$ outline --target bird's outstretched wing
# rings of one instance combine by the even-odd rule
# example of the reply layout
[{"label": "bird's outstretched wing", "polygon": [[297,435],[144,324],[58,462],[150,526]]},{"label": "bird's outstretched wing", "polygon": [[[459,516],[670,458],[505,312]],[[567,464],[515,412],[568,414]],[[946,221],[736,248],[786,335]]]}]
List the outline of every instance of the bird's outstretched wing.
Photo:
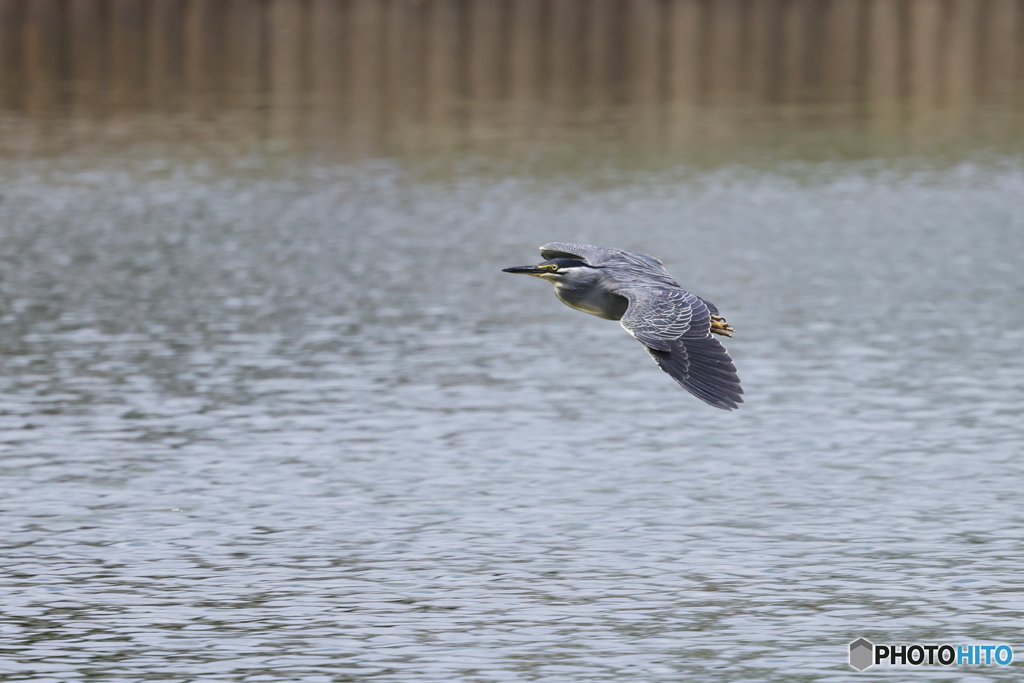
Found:
[{"label": "bird's outstretched wing", "polygon": [[597,266],[616,261],[652,267],[663,270],[663,265],[661,261],[647,254],[618,249],[576,244],[551,242],[540,247],[541,254],[544,259],[565,258],[574,258],[584,260],[590,265]]},{"label": "bird's outstretched wing", "polygon": [[713,406],[728,410],[736,409],[742,401],[742,391],[735,366],[723,345],[710,334],[711,312],[707,304],[694,294],[682,290],[640,287],[616,289],[616,293],[629,300],[629,307],[620,322],[624,329],[642,343],[648,353],[662,369],[693,395]]}]

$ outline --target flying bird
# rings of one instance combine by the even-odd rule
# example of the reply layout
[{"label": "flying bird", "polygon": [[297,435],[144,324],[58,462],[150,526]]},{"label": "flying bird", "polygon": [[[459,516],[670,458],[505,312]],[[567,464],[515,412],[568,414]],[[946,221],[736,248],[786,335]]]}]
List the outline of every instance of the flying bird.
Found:
[{"label": "flying bird", "polygon": [[660,368],[694,396],[717,408],[733,411],[742,401],[742,391],[736,369],[726,349],[714,334],[731,337],[734,330],[711,303],[681,288],[677,281],[666,272],[661,261],[647,254],[597,246],[562,243],[548,243],[539,248],[544,261],[537,265],[505,268],[503,272],[528,274],[551,282],[559,299],[570,307],[605,319],[618,320],[623,328],[641,343]]}]

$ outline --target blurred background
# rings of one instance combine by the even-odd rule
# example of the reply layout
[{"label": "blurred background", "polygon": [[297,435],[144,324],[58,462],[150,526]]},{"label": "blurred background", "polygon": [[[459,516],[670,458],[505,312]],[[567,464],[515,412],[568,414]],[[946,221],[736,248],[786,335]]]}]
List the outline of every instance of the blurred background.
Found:
[{"label": "blurred background", "polygon": [[349,158],[398,157],[478,152],[513,161],[549,162],[580,154],[626,157],[636,163],[717,162],[780,154],[818,158],[971,151],[981,147],[1021,151],[1024,80],[1024,8],[1018,0],[5,0],[0,6],[0,97],[6,152],[59,152],[84,143],[139,141],[198,145],[208,152],[239,153],[255,148],[328,152]]},{"label": "blurred background", "polygon": [[[7,681],[468,681],[862,681],[847,663],[849,642],[1021,645],[1024,459],[1024,0],[0,0],[0,523],[0,679]],[[616,324],[566,309],[541,281],[502,274],[501,268],[536,262],[546,241],[590,243],[653,253],[686,288],[715,303],[738,331],[728,343],[747,393],[739,411],[715,411],[676,386]],[[913,669],[914,680],[1020,680],[1017,664]]]}]

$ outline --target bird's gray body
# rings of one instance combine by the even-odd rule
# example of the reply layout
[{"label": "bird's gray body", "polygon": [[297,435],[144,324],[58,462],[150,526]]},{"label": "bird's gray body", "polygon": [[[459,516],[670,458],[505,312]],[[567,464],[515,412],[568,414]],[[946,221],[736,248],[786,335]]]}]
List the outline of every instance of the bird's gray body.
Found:
[{"label": "bird's gray body", "polygon": [[[623,328],[644,345],[645,349],[661,368],[692,394],[713,406],[728,410],[735,409],[742,401],[740,384],[734,364],[723,346],[712,334],[712,317],[719,313],[712,304],[681,288],[658,259],[642,253],[594,246],[563,243],[549,243],[541,247],[541,255],[547,260],[538,266],[505,269],[548,279],[554,284],[556,296],[568,306],[601,318],[619,320]],[[732,329],[716,321],[716,330]]]}]

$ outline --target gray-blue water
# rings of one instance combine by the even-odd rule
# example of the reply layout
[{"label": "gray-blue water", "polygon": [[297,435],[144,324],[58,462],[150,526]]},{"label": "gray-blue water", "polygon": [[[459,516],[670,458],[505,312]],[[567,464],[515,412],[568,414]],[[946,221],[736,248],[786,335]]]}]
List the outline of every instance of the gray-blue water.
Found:
[{"label": "gray-blue water", "polygon": [[[996,160],[936,169],[867,162],[564,176],[428,176],[389,162],[225,170],[179,162],[77,162],[45,159],[4,162],[0,170],[0,503],[4,530],[0,558],[0,678],[12,681],[707,681],[1016,680],[1020,666],[852,670],[846,663],[848,643],[1007,643],[1024,659],[1024,428],[1024,165]],[[728,344],[744,381],[747,402],[733,414],[707,407],[676,386],[616,324],[569,310],[540,282],[499,272],[537,259],[536,246],[553,239],[643,250],[660,257],[683,285],[717,304],[738,332]]]}]

